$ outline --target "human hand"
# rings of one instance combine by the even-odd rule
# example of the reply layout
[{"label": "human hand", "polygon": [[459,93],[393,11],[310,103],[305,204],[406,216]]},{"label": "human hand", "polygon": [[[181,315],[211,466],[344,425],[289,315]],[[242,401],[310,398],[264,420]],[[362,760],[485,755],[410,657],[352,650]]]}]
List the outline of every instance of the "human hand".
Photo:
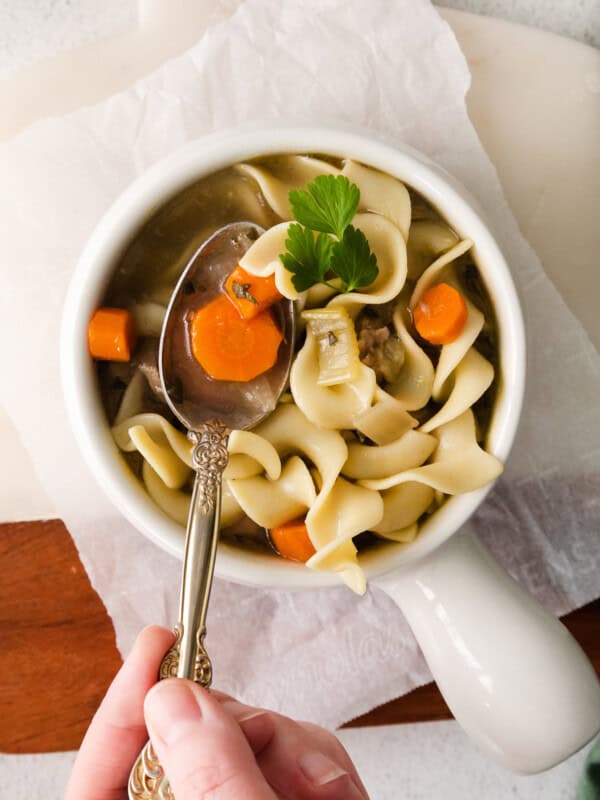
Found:
[{"label": "human hand", "polygon": [[176,800],[345,800],[367,800],[368,796],[348,755],[334,735],[315,725],[297,722],[272,712],[248,707],[217,691],[210,693],[190,681],[172,679],[155,684],[160,661],[173,640],[172,634],[164,629],[152,626],[142,631],[126,661],[109,689],[83,741],[66,792],[65,800],[125,800],[130,769],[147,738],[146,724],[155,750],[170,780]]}]

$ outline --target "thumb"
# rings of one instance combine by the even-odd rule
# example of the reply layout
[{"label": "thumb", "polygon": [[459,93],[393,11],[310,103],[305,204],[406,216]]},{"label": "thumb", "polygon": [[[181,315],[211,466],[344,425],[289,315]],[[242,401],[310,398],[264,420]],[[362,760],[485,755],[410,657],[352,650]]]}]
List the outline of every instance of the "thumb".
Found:
[{"label": "thumb", "polygon": [[154,749],[165,771],[177,800],[202,800],[209,797],[214,800],[275,800],[275,796],[262,775],[244,735],[236,722],[207,691],[193,682],[181,679],[170,679],[157,683],[146,696],[144,707],[145,719]]}]

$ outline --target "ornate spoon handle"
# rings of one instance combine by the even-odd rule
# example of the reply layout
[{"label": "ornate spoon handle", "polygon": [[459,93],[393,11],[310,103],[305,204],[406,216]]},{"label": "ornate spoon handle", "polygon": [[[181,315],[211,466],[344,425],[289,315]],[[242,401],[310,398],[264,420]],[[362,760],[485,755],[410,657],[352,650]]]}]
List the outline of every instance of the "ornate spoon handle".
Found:
[{"label": "ornate spoon handle", "polygon": [[[161,662],[159,678],[175,677],[192,679],[208,689],[212,678],[212,665],[204,647],[205,625],[217,547],[220,515],[222,474],[228,461],[227,444],[229,432],[221,422],[211,420],[196,431],[190,432],[189,436],[195,443],[192,459],[196,474],[187,525],[178,623],[175,628],[176,640]],[[128,792],[130,800],[174,800],[168,781],[149,741],[144,747],[130,773]]]}]

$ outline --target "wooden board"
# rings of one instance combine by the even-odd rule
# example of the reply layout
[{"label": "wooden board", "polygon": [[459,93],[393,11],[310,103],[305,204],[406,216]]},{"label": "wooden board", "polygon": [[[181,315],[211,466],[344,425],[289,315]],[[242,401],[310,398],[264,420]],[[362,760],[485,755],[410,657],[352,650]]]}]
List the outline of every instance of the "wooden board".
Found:
[{"label": "wooden board", "polygon": [[[24,522],[0,525],[0,715],[0,751],[7,753],[37,753],[77,749],[94,712],[121,662],[111,622],[100,599],[91,586],[69,533],[59,519],[40,522]],[[435,685],[428,684],[355,720],[350,726],[380,725],[451,718],[451,714]],[[600,600],[565,617],[565,623],[581,644],[600,674]]]}]

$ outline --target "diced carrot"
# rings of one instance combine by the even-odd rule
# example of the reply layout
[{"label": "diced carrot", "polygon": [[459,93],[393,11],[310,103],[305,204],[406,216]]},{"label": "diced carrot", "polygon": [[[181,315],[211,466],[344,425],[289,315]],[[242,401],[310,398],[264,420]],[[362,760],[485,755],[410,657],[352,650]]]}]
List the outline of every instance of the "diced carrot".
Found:
[{"label": "diced carrot", "polygon": [[269,310],[265,311],[251,319],[243,319],[227,297],[222,295],[193,313],[190,325],[190,335],[192,354],[208,375],[217,380],[246,382],[267,371],[276,363],[279,346],[283,337]]},{"label": "diced carrot", "polygon": [[130,360],[132,351],[135,345],[135,333],[132,316],[126,309],[105,307],[101,307],[95,311],[88,325],[88,348],[91,356],[96,359],[103,360],[126,362]]},{"label": "diced carrot", "polygon": [[413,311],[414,324],[419,334],[426,340],[435,345],[442,345],[451,343],[461,334],[467,319],[468,313],[466,304],[461,294],[453,287],[445,283],[440,283],[426,290]]},{"label": "diced carrot", "polygon": [[299,562],[305,563],[316,551],[309,537],[306,525],[304,519],[298,519],[284,523],[271,529],[270,532],[270,538],[272,543],[281,556],[287,559]]},{"label": "diced carrot", "polygon": [[271,305],[281,300],[282,296],[276,287],[274,274],[266,277],[258,277],[247,272],[239,265],[228,277],[224,286],[226,294],[242,316],[247,319],[253,318],[264,311]]}]

